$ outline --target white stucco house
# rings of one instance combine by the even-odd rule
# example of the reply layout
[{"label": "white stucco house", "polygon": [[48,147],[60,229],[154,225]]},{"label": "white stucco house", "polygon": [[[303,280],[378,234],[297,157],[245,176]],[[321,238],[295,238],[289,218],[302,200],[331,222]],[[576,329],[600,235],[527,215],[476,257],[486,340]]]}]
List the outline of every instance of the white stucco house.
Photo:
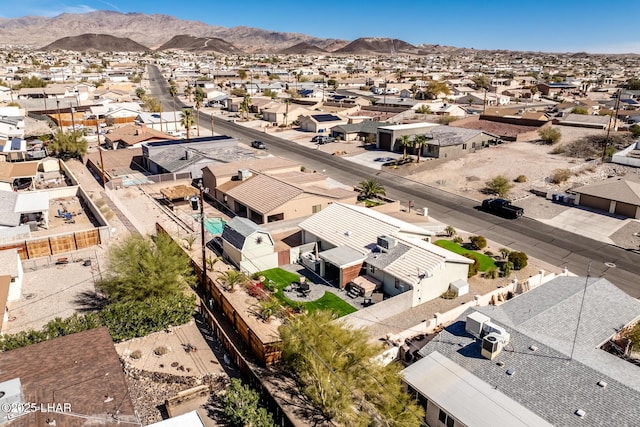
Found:
[{"label": "white stucco house", "polygon": [[278,256],[274,249],[275,243],[270,233],[249,219],[237,216],[226,223],[222,234],[223,250],[223,257],[244,272],[248,274],[252,274],[256,272],[278,267]]}]

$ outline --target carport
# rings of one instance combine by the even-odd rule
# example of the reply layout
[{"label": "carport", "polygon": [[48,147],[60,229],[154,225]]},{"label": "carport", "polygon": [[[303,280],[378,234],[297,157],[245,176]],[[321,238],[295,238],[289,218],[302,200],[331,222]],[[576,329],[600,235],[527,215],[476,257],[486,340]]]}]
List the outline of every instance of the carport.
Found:
[{"label": "carport", "polygon": [[360,275],[361,268],[366,256],[358,251],[346,246],[340,246],[319,253],[320,265],[320,276],[335,284],[340,288],[344,288],[347,284]]}]

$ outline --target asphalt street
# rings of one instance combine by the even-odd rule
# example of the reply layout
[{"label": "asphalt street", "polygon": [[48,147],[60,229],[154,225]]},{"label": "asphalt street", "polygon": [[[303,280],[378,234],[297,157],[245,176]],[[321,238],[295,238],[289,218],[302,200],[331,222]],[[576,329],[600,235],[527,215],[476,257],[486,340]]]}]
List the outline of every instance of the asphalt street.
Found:
[{"label": "asphalt street", "polygon": [[[286,157],[299,162],[309,170],[324,171],[328,176],[348,185],[357,185],[360,181],[373,177],[383,184],[389,197],[399,200],[406,205],[409,200],[416,207],[427,207],[431,216],[452,226],[487,238],[556,266],[566,267],[575,274],[586,275],[588,271],[591,277],[605,277],[621,289],[636,298],[640,297],[640,284],[637,277],[640,272],[640,254],[556,228],[526,217],[515,220],[508,220],[477,210],[478,203],[474,200],[449,193],[434,187],[407,179],[388,172],[375,170],[320,151],[311,149],[260,131],[244,127],[219,117],[214,117],[215,132],[232,136],[246,143],[256,139],[263,141],[271,154]],[[164,108],[173,108],[173,102],[168,92],[168,83],[156,66],[148,66],[152,88],[151,93],[162,102]],[[200,112],[200,126],[210,130],[211,115]],[[177,101],[178,109],[187,106]]]}]

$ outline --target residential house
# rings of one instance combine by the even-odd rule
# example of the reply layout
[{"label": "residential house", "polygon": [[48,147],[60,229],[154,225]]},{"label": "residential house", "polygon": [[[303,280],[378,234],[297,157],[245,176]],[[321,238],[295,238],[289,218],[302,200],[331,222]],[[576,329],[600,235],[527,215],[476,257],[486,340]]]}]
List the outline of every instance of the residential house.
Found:
[{"label": "residential house", "polygon": [[300,171],[300,165],[276,158],[266,158],[249,163],[244,161],[228,163],[223,165],[209,165],[202,170],[204,184],[209,190],[209,196],[228,207],[239,216],[246,217],[259,224],[304,217],[319,211],[336,202],[355,203],[357,199],[357,193],[350,188],[342,188],[329,185],[326,176],[322,174]]},{"label": "residential house", "polygon": [[452,324],[444,328],[418,352],[418,360],[402,372],[407,389],[426,410],[425,424],[433,426],[472,427],[515,426],[600,426],[610,424],[612,419],[619,425],[635,425],[640,417],[640,408],[632,403],[640,399],[640,377],[637,366],[619,355],[618,351],[624,352],[625,341],[617,333],[640,319],[640,302],[626,294],[604,278],[593,278],[561,276],[499,305],[480,306],[468,310]]},{"label": "residential house", "polygon": [[415,123],[395,125],[385,126],[378,127],[376,142],[378,149],[389,151],[397,151],[401,149],[396,142],[398,138],[404,135],[410,136],[427,133],[429,129],[433,127],[440,126],[436,123],[432,123],[423,122],[419,123]]},{"label": "residential house", "polygon": [[611,119],[609,115],[603,116],[599,116],[579,114],[568,114],[567,116],[562,118],[557,121],[557,124],[565,126],[580,127],[598,129],[606,129],[609,125]]},{"label": "residential house", "polygon": [[184,130],[184,127],[181,122],[182,117],[180,111],[172,112],[174,111],[169,111],[158,113],[144,112],[139,112],[135,120],[135,124],[144,125],[149,128],[162,132],[168,132],[175,129]]},{"label": "residential house", "polygon": [[576,194],[574,202],[575,205],[587,207],[608,213],[636,219],[640,219],[640,182],[636,179],[630,177],[616,177],[598,183],[572,188],[572,192]]},{"label": "residential house", "polygon": [[561,83],[545,82],[543,83],[538,83],[537,87],[541,94],[547,96],[551,97],[574,91],[578,88],[576,85],[568,83]]},{"label": "residential house", "polygon": [[0,116],[0,139],[7,140],[14,138],[18,138],[22,139],[25,135],[25,120],[23,116],[16,114],[18,115],[6,116]]},{"label": "residential house", "polygon": [[278,254],[274,251],[275,243],[270,233],[265,230],[254,222],[246,218],[237,216],[225,223],[223,232],[221,236],[223,244],[223,255],[225,259],[229,261],[242,271],[251,274],[273,268],[278,267]]},{"label": "residential house", "polygon": [[345,141],[353,141],[357,140],[367,143],[375,142],[378,134],[378,129],[383,126],[388,126],[392,124],[385,122],[372,121],[369,117],[365,117],[368,119],[362,121],[349,123],[335,126],[330,129],[331,133],[331,136],[338,138]]},{"label": "residential house", "polygon": [[277,126],[290,124],[299,119],[299,117],[305,114],[309,114],[308,110],[294,104],[280,103],[274,103],[276,104],[261,110],[262,119]]},{"label": "residential house", "polygon": [[202,177],[202,167],[212,163],[227,163],[233,161],[255,159],[256,155],[254,150],[240,147],[236,139],[225,135],[219,135],[186,140],[186,139],[167,141],[149,142],[142,144],[143,167],[152,174],[173,173],[189,173],[194,180]]},{"label": "residential house", "polygon": [[[51,426],[80,427],[89,424],[93,426],[140,425],[140,421],[133,406],[119,357],[106,327],[101,327],[0,353],[0,388],[3,392],[0,397],[0,425],[17,426]],[[30,405],[35,409],[18,413],[6,409],[17,405]]]},{"label": "residential house", "polygon": [[106,147],[112,149],[122,149],[139,147],[144,143],[171,140],[175,140],[177,137],[147,127],[144,125],[128,124],[117,128],[104,136]]},{"label": "residential house", "polygon": [[489,146],[491,142],[495,143],[501,139],[497,136],[477,129],[469,129],[446,126],[437,126],[431,128],[424,134],[427,138],[425,145],[422,148],[416,147],[408,151],[413,153],[421,149],[421,156],[435,158],[456,158],[468,153],[472,153],[479,149]]},{"label": "residential house", "polygon": [[320,114],[311,114],[307,116],[304,115],[299,117],[300,127],[303,131],[318,133],[328,132],[331,127],[348,123],[347,119],[335,114],[322,113]]},{"label": "residential house", "polygon": [[509,105],[511,102],[511,98],[506,95],[489,92],[473,92],[457,98],[456,103],[464,105],[464,104],[471,105],[499,106]]},{"label": "residential house", "polygon": [[7,303],[19,300],[21,295],[24,274],[20,257],[16,248],[12,249],[7,249],[0,251],[0,332],[2,331],[2,327],[9,319],[9,313],[7,309]]},{"label": "residential house", "polygon": [[368,275],[380,283],[384,294],[391,297],[410,291],[410,307],[416,306],[439,296],[449,289],[450,285],[457,281],[466,282],[469,265],[473,261],[432,244],[430,240],[433,233],[423,228],[405,222],[369,208],[341,203],[334,203],[301,222],[303,244],[315,243],[317,248],[315,253],[301,255],[313,259],[315,272],[343,289],[360,275]]}]

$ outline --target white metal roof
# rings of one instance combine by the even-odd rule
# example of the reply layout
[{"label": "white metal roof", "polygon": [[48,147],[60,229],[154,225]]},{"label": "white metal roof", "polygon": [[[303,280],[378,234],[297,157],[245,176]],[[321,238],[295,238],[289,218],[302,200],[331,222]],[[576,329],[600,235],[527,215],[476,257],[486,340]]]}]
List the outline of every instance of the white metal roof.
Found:
[{"label": "white metal roof", "polygon": [[393,130],[391,131],[402,130],[406,130],[422,128],[435,126],[439,126],[439,124],[435,123],[419,122],[421,123],[414,123],[395,125],[381,127],[378,129]]},{"label": "white metal roof", "polygon": [[552,425],[545,420],[492,386],[438,352],[435,351],[403,370],[405,381],[412,387],[447,412],[453,415],[461,424],[471,427],[481,427],[508,426],[512,427],[525,426],[543,427]]},{"label": "white metal roof", "polygon": [[16,204],[13,210],[17,213],[31,213],[48,211],[49,207],[49,193],[45,191],[46,192],[32,192],[18,193]]},{"label": "white metal roof", "polygon": [[204,424],[201,419],[196,410],[189,412],[149,425],[149,427],[204,427]]}]

